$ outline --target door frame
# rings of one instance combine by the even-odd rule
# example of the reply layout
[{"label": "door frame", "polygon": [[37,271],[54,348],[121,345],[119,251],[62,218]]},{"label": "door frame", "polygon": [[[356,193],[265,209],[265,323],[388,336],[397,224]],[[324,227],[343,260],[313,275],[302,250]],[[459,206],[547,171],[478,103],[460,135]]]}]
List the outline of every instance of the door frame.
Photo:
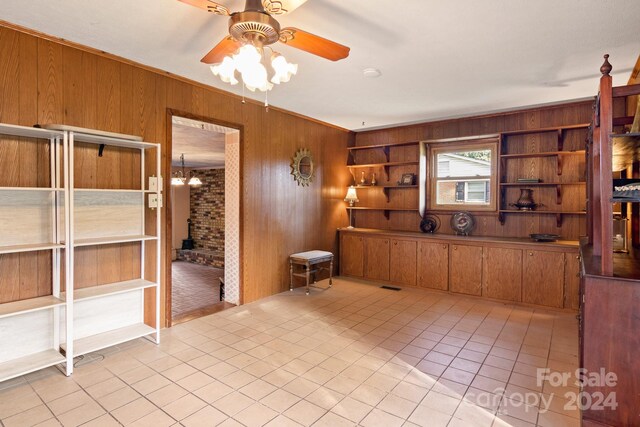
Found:
[{"label": "door frame", "polygon": [[165,318],[164,327],[172,327],[172,298],[171,294],[172,288],[172,270],[171,266],[172,260],[172,228],[171,189],[170,184],[173,142],[172,137],[172,117],[176,116],[235,129],[239,131],[239,186],[240,190],[239,199],[239,266],[239,304],[243,304],[243,233],[244,203],[242,195],[243,183],[243,173],[244,163],[243,159],[244,135],[244,125],[173,109],[167,108],[166,135],[166,149],[162,167],[165,171],[164,190],[165,198],[164,202],[166,217],[164,230],[165,236],[164,252],[165,268],[164,276],[165,288]]}]

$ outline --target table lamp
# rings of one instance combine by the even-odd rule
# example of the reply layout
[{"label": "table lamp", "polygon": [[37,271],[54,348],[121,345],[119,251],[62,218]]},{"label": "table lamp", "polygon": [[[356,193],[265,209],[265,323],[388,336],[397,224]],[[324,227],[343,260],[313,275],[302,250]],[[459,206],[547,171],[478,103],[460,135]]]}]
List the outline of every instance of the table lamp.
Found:
[{"label": "table lamp", "polygon": [[348,189],[346,196],[344,200],[345,202],[349,202],[349,225],[347,228],[352,229],[350,228],[355,228],[351,225],[352,223],[352,209],[354,206],[355,202],[359,202],[357,195],[355,186],[350,186]]}]

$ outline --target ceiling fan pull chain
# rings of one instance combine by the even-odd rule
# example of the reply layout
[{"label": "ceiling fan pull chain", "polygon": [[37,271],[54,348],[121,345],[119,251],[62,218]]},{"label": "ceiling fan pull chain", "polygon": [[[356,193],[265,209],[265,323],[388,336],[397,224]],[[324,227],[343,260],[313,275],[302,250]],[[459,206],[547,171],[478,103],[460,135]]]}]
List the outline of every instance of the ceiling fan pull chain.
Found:
[{"label": "ceiling fan pull chain", "polygon": [[265,91],[265,108],[266,112],[269,112],[268,95],[269,92],[267,91]]},{"label": "ceiling fan pull chain", "polygon": [[245,85],[243,81],[242,87],[243,91],[242,89],[242,104],[245,104],[246,103],[245,98]]}]

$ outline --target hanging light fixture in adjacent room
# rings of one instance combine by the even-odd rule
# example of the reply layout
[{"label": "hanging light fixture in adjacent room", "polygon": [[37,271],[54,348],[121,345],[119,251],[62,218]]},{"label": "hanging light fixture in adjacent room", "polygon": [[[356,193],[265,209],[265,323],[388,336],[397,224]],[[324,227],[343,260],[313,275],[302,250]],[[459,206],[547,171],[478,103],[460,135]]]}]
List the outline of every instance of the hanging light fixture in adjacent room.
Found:
[{"label": "hanging light fixture in adjacent room", "polygon": [[187,183],[187,174],[185,173],[184,154],[182,153],[180,157],[181,165],[181,169],[174,173],[171,179],[171,185],[176,186],[185,185],[185,183],[191,186],[198,186],[202,185],[202,182],[192,171],[189,173],[190,177]]}]

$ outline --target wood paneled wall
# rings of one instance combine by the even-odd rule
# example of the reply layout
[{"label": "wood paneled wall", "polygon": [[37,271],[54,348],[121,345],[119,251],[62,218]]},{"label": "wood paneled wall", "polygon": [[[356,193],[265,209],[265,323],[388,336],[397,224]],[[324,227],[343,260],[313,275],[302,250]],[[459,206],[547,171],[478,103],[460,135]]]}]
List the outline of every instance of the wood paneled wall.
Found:
[{"label": "wood paneled wall", "polygon": [[[237,96],[106,55],[89,48],[83,49],[0,25],[0,122],[23,125],[57,123],[141,136],[147,141],[163,145],[163,158],[171,154],[166,151],[167,110],[172,109],[242,126],[244,131],[242,143],[243,183],[241,198],[243,207],[242,230],[242,298],[245,303],[288,289],[288,254],[298,251],[312,249],[337,250],[336,228],[348,224],[343,199],[349,176],[345,166],[349,132],[273,108],[267,112],[263,106],[250,102],[242,104]],[[298,187],[290,175],[289,160],[299,148],[310,148],[319,167],[310,187]],[[134,177],[139,164],[132,159],[108,163],[94,157],[94,153],[88,152],[82,161],[94,161],[84,179],[95,179],[105,167],[113,177],[122,176],[124,166]],[[36,168],[32,161],[22,161],[20,167]],[[166,178],[170,171],[162,170]],[[169,180],[165,179],[165,193]]]},{"label": "wood paneled wall", "polygon": [[[497,133],[503,131],[531,129],[565,125],[590,123],[592,116],[593,101],[586,101],[555,106],[482,116],[441,121],[357,133],[355,137],[355,146],[398,143],[408,141],[450,138]],[[476,213],[477,226],[473,234],[480,236],[526,237],[531,233],[557,233],[566,238],[575,239],[586,233],[586,221],[584,216],[564,216],[561,228],[556,227],[556,218],[552,215],[508,215],[504,225],[500,224],[496,213]],[[380,211],[359,211],[354,214],[356,227],[414,231],[419,231],[420,216],[414,212],[392,212],[388,221]],[[416,207],[417,190],[404,190],[395,194],[398,200],[391,200],[389,205],[396,207]],[[382,197],[370,190],[357,192],[363,206],[387,204],[386,200],[373,200]],[[537,134],[513,138],[517,144],[519,138],[528,146],[544,146],[550,135]],[[567,149],[584,149],[586,132],[572,131]],[[391,161],[414,160],[407,150],[418,151],[415,147],[392,148],[400,157]],[[453,234],[449,224],[450,214],[438,215],[441,221],[440,233]],[[528,158],[526,168],[541,169],[545,160]],[[584,166],[579,170],[566,171],[575,178],[584,173]],[[407,166],[406,172],[416,172],[416,166]],[[576,205],[584,204],[584,194],[581,200],[576,200]],[[393,168],[398,176],[404,171]],[[546,197],[541,194],[542,202],[547,203]],[[397,181],[397,176],[392,176],[391,182]],[[368,204],[362,203],[364,197]],[[540,194],[545,190],[535,191]]]}]

